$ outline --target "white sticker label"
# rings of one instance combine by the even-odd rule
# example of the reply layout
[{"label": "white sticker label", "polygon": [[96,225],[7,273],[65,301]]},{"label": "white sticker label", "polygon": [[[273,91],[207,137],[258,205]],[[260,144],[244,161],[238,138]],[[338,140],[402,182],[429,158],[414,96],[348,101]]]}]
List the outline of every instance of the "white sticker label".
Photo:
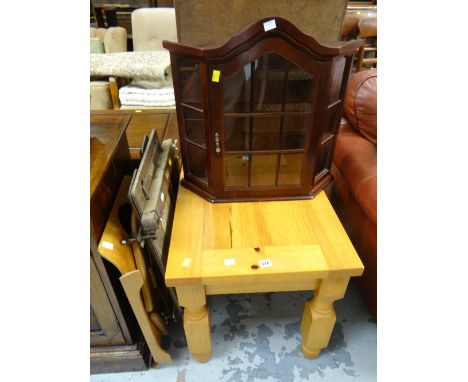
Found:
[{"label": "white sticker label", "polygon": [[102,247],[110,250],[113,250],[113,245],[114,247],[113,243],[105,241],[102,241]]},{"label": "white sticker label", "polygon": [[235,259],[231,258],[229,259],[225,259],[224,261],[224,265],[227,266],[232,266],[236,264],[236,263]]},{"label": "white sticker label", "polygon": [[161,201],[164,202],[165,198],[165,197],[164,193],[161,193],[160,196]]},{"label": "white sticker label", "polygon": [[188,267],[190,264],[192,259],[190,258],[185,258],[182,264],[183,267]]},{"label": "white sticker label", "polygon": [[276,24],[275,19],[274,19],[267,21],[263,23],[264,29],[265,32],[276,28]]},{"label": "white sticker label", "polygon": [[259,265],[261,268],[265,268],[272,267],[272,261],[269,259],[263,259],[265,260],[260,260],[258,261]]}]

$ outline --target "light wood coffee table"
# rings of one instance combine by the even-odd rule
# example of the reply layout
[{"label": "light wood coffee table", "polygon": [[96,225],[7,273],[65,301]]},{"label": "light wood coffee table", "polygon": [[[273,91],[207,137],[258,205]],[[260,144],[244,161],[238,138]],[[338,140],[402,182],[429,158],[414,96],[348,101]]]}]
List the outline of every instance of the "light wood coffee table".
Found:
[{"label": "light wood coffee table", "polygon": [[306,301],[300,328],[302,339],[301,350],[306,357],[312,358],[317,357],[322,349],[327,347],[336,319],[333,302],[344,297],[350,277],[363,274],[364,267],[324,192],[311,200],[227,203],[212,204],[186,189],[179,187],[166,273],[166,285],[175,287],[180,305],[184,307],[184,328],[189,350],[197,361],[206,362],[212,355],[209,315],[206,300],[206,295],[286,291],[315,290],[314,297]]}]

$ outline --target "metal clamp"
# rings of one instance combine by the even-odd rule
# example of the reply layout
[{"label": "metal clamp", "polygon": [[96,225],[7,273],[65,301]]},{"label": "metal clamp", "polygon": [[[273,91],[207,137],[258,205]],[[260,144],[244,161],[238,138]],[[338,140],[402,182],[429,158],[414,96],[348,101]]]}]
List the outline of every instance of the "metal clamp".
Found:
[{"label": "metal clamp", "polygon": [[121,245],[126,245],[136,241],[138,242],[141,248],[145,248],[144,247],[145,240],[149,239],[153,239],[157,238],[155,232],[151,233],[152,234],[142,235],[142,233],[141,228],[140,228],[136,237],[132,237],[125,239],[121,240]]}]

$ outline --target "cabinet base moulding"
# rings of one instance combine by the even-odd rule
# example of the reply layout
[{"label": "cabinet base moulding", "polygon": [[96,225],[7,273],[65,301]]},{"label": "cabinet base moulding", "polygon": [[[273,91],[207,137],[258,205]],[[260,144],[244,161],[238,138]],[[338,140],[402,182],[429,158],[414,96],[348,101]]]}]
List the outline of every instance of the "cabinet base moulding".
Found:
[{"label": "cabinet base moulding", "polygon": [[143,342],[135,345],[91,348],[90,355],[90,373],[92,374],[113,373],[120,372],[143,371],[149,368],[151,360],[151,355],[146,344]]}]

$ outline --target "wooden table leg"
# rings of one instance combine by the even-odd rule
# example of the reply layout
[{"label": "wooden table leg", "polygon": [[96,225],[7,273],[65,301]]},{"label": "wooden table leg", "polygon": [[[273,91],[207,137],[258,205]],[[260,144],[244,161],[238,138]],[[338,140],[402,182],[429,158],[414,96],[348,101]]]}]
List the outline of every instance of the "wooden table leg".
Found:
[{"label": "wooden table leg", "polygon": [[184,307],[184,317],[183,321],[184,329],[189,350],[197,361],[202,362],[208,361],[211,357],[212,352],[210,323],[208,310],[206,304],[206,298],[204,286],[199,286],[196,285],[192,286],[176,287],[177,296],[180,305]]},{"label": "wooden table leg", "polygon": [[349,277],[333,278],[322,280],[318,288],[315,292],[315,296],[306,302],[301,322],[300,329],[302,340],[301,350],[306,357],[310,358],[314,358],[318,356],[323,348],[327,347],[336,319],[336,315],[333,305],[334,301],[343,298],[349,281]]}]

